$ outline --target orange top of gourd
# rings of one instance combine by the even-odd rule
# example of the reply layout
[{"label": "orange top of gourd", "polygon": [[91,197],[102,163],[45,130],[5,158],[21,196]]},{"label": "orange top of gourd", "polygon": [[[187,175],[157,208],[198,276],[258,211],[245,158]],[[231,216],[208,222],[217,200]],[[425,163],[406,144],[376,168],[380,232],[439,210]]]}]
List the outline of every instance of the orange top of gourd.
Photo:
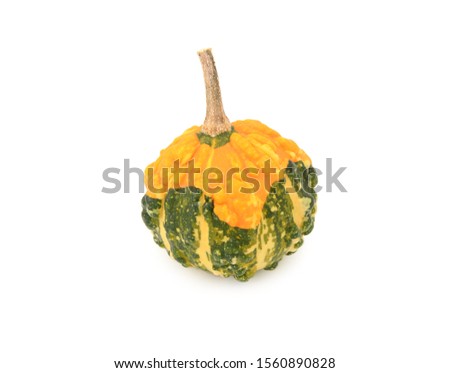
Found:
[{"label": "orange top of gourd", "polygon": [[[301,160],[307,168],[311,166],[311,159],[293,141],[285,138],[259,121],[253,120],[246,120],[230,123],[224,113],[215,65],[210,48],[199,52],[204,72],[207,97],[207,113],[204,126],[193,126],[172,142],[166,149],[162,150],[158,159],[147,167],[145,174],[145,181],[148,196],[163,200],[169,188],[181,188],[192,186],[199,188],[214,200],[214,211],[218,218],[232,226],[248,229],[257,227],[261,220],[263,207],[269,192],[267,184],[271,185],[282,177],[281,171],[287,167],[289,160],[296,162]],[[212,138],[231,130],[228,141],[217,147],[200,141],[199,134],[204,134]],[[175,165],[181,169],[196,168],[190,177],[188,172],[183,172],[176,176],[171,171]],[[269,173],[263,173],[262,169],[268,164],[273,170]],[[204,172],[210,168],[209,175]]]}]

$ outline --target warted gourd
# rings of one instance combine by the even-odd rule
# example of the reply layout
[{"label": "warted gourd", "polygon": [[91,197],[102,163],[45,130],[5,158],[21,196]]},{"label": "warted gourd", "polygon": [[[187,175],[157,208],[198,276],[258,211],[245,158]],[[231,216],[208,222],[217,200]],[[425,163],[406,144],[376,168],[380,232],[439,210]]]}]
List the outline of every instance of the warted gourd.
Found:
[{"label": "warted gourd", "polygon": [[145,169],[146,194],[142,199],[142,217],[146,225],[152,232],[156,243],[167,250],[168,254],[184,266],[193,266],[223,277],[231,276],[241,281],[246,281],[261,269],[274,269],[285,254],[291,255],[303,244],[303,237],[312,231],[316,209],[316,193],[317,175],[307,154],[291,141],[257,120],[241,120],[230,123],[223,109],[221,95],[215,63],[210,48],[198,52],[202,64],[206,88],[207,114],[203,125],[189,128],[160,153],[160,157]]}]

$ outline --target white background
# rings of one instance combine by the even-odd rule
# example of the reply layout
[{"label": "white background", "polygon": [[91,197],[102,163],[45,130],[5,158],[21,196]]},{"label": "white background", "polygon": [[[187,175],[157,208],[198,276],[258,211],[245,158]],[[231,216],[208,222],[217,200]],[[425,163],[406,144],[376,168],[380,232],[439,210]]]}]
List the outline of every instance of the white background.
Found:
[{"label": "white background", "polygon": [[[113,360],[188,359],[245,359],[249,362],[261,357],[335,357],[337,372],[449,372],[449,212],[448,129],[450,125],[450,7],[446,1],[282,1],[278,2],[250,1],[132,1],[3,1],[0,6],[0,153],[1,157],[0,372],[114,372]],[[282,261],[276,271],[259,273],[248,284],[215,277],[194,269],[184,269],[155,244],[140,218],[140,197],[136,175],[132,175],[132,193],[102,194],[102,171],[109,166],[123,168],[123,159],[129,158],[132,166],[143,168],[158,157],[159,151],[190,126],[203,122],[205,109],[202,73],[196,50],[212,46],[220,76],[226,113],[231,120],[252,118],[261,120],[305,149],[317,167],[323,168],[326,158],[333,158],[335,167],[348,167],[340,179],[349,192],[320,193],[316,227],[298,253]]]}]

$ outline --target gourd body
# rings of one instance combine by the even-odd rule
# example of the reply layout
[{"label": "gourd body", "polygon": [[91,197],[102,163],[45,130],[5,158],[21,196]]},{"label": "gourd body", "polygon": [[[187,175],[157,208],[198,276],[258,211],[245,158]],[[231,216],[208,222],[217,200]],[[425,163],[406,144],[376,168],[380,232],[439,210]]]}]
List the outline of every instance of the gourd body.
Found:
[{"label": "gourd body", "polygon": [[[232,123],[231,129],[216,136],[210,136],[202,132],[199,126],[192,127],[180,136],[168,147],[162,151],[158,160],[148,166],[145,173],[148,191],[142,200],[142,217],[146,225],[152,232],[156,243],[167,250],[169,255],[186,267],[193,266],[223,277],[232,276],[241,281],[249,280],[259,269],[274,269],[283,256],[293,254],[303,244],[303,237],[313,230],[316,207],[316,195],[314,188],[317,183],[317,176],[310,159],[292,140],[286,139],[259,121],[246,120]],[[198,170],[194,174],[184,173],[175,178],[169,171],[175,166],[188,170],[190,164]],[[222,173],[222,179],[215,177],[215,183],[205,183],[205,172],[214,168],[213,176]],[[268,164],[272,172],[261,172]],[[230,169],[238,170],[230,176]]]}]

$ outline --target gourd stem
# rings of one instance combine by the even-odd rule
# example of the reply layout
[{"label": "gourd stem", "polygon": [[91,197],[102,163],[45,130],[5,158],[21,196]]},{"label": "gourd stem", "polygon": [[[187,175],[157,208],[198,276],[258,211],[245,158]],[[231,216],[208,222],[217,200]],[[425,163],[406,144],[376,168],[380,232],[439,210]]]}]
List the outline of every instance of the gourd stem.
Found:
[{"label": "gourd stem", "polygon": [[206,92],[206,116],[203,124],[201,128],[202,132],[211,136],[216,136],[221,133],[231,130],[231,124],[224,112],[221,95],[217,71],[215,65],[211,49],[204,49],[198,52],[203,70]]}]

